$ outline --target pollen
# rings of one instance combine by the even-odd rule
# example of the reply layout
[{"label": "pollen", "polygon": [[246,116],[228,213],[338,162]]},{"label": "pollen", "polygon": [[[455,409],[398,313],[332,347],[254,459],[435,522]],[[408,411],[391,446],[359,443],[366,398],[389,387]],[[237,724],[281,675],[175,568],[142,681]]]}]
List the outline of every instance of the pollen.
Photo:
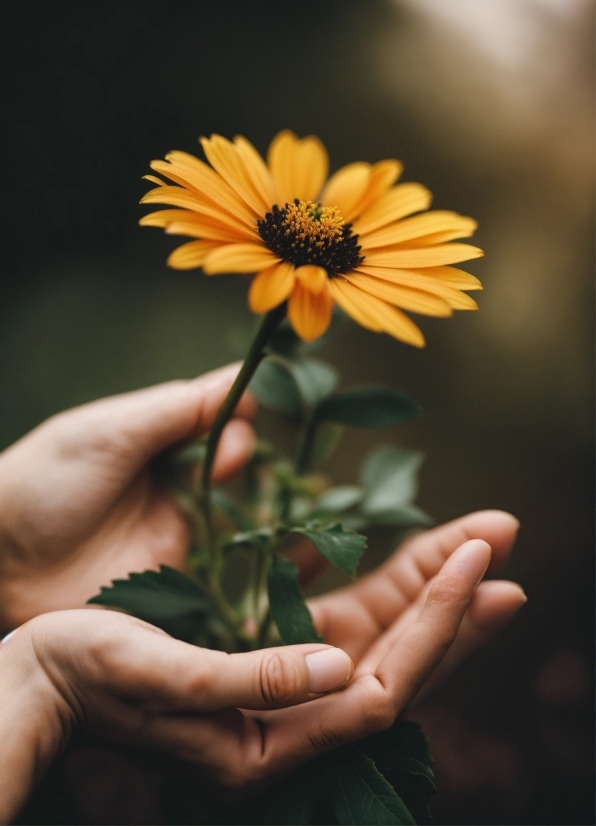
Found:
[{"label": "pollen", "polygon": [[286,261],[297,266],[309,264],[323,267],[330,277],[348,272],[363,261],[358,244],[358,236],[353,233],[350,224],[346,224],[336,206],[324,206],[315,202],[296,199],[293,203],[289,203],[280,209],[277,205],[257,223],[258,232],[266,246]]}]

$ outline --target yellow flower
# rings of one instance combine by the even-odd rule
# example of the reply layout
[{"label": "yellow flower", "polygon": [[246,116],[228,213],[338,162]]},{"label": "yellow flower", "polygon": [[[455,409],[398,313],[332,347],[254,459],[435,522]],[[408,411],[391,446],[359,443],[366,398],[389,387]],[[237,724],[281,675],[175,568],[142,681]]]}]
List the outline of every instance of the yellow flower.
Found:
[{"label": "yellow flower", "polygon": [[151,168],[176,184],[171,185],[150,174],[147,179],[159,185],[144,196],[141,203],[168,205],[174,209],[159,210],[143,217],[139,223],[196,239],[177,247],[167,261],[175,269],[202,268],[208,276],[223,273],[256,273],[248,293],[251,311],[263,314],[287,300],[288,317],[297,334],[306,341],[320,337],[329,326],[334,302],[365,328],[386,333],[415,346],[425,345],[420,329],[400,309],[432,316],[451,316],[454,309],[477,309],[476,303],[462,291],[483,289],[474,276],[448,265],[479,257],[484,253],[476,247],[451,241],[471,236],[477,226],[474,220],[450,211],[428,211],[432,194],[418,183],[395,184],[403,166],[394,159],[371,164],[357,161],[342,168],[328,178],[328,156],[322,143],[313,135],[299,140],[291,131],[282,131],[271,141],[266,163],[249,141],[239,135],[231,142],[219,135],[200,139],[210,166],[192,155],[175,150],[163,161],[152,161]]}]

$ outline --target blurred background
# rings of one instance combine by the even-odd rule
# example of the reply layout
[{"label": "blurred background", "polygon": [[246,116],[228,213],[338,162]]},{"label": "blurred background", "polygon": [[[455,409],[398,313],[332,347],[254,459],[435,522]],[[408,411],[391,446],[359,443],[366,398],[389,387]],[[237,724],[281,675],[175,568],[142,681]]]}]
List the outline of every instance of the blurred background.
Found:
[{"label": "blurred background", "polygon": [[189,377],[239,357],[238,342],[250,326],[244,279],[167,270],[164,259],[179,241],[137,225],[148,162],[174,148],[198,153],[198,135],[244,133],[262,152],[281,127],[323,138],[334,168],[353,160],[397,157],[405,163],[404,180],[421,181],[435,193],[434,207],[473,215],[481,224],[475,240],[487,257],[464,266],[483,280],[479,314],[457,314],[452,320],[418,319],[429,344],[422,352],[346,323],[321,353],[342,369],[346,383],[380,380],[409,391],[427,411],[421,421],[383,433],[350,433],[330,468],[340,482],[353,481],[361,457],[379,438],[426,452],[419,502],[439,523],[480,507],[507,508],[522,520],[517,549],[504,575],[522,583],[530,599],[517,620],[464,666],[421,713],[435,757],[439,794],[432,807],[438,824],[594,824],[593,801],[593,2],[589,0],[269,0],[177,0],[121,0],[117,3],[61,2],[37,6],[2,4],[3,32],[3,241],[0,313],[0,447],[5,447],[54,412],[92,399],[176,377]]}]

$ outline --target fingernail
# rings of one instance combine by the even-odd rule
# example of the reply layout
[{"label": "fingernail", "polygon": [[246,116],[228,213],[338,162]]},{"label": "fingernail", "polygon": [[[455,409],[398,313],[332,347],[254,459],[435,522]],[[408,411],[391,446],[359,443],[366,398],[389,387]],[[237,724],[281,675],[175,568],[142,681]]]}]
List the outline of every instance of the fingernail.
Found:
[{"label": "fingernail", "polygon": [[323,694],[343,687],[352,676],[354,668],[352,660],[344,651],[338,648],[329,648],[307,655],[305,659],[309,672],[309,692],[315,694]]},{"label": "fingernail", "polygon": [[484,540],[471,540],[463,545],[459,550],[458,557],[459,568],[461,572],[468,580],[478,585],[487,569],[490,562],[492,551],[491,547]]}]

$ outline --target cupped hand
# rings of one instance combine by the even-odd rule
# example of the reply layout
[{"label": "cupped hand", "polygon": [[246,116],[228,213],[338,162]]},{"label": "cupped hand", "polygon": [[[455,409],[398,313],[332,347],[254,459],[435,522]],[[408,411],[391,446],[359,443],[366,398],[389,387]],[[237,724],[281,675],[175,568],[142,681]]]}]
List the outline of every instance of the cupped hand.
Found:
[{"label": "cupped hand", "polygon": [[[188,544],[188,528],[169,495],[154,484],[148,465],[155,455],[169,447],[207,432],[240,367],[234,364],[190,381],[176,381],[98,401],[55,415],[0,455],[0,628],[12,628],[45,611],[79,607],[111,580],[164,564],[177,567],[183,563]],[[246,394],[226,428],[216,458],[214,476],[222,480],[238,471],[253,450],[254,435],[248,420],[254,414],[254,401]]]},{"label": "cupped hand", "polygon": [[[472,539],[482,540],[492,547],[492,556],[488,572],[492,573],[504,564],[512,550],[519,527],[517,519],[507,512],[491,510],[476,512],[411,537],[381,566],[352,585],[312,600],[309,604],[316,626],[326,643],[340,647],[347,651],[357,665],[356,675],[373,673],[383,657],[409,626],[418,620],[430,588],[445,563],[461,544]],[[476,648],[484,643],[511,619],[527,600],[522,588],[514,582],[494,579],[480,583],[466,611],[456,639],[440,668],[433,672],[432,679],[424,688],[424,694]],[[295,561],[305,569],[314,572],[316,564],[312,550],[305,547],[298,551]]]},{"label": "cupped hand", "polygon": [[203,732],[221,730],[226,737],[233,729],[237,737],[235,748],[227,749],[218,777],[224,786],[237,786],[245,771],[241,761],[260,762],[260,737],[255,736],[259,726],[249,717],[244,717],[237,707],[256,710],[274,709],[308,702],[347,684],[354,666],[344,651],[321,644],[290,646],[232,655],[188,645],[135,618],[116,613],[86,609],[43,614],[22,626],[0,648],[0,736],[4,744],[0,756],[0,823],[8,822],[18,811],[36,781],[76,729],[109,742],[137,747],[154,746],[168,750],[176,757],[207,764],[217,759],[218,743],[191,736],[192,752],[184,739],[185,727],[198,724]]},{"label": "cupped hand", "polygon": [[236,791],[252,791],[286,773],[318,754],[388,728],[408,707],[421,688],[438,669],[456,638],[461,622],[490,561],[491,549],[483,540],[473,540],[463,544],[449,556],[430,586],[421,613],[391,643],[374,669],[354,676],[345,689],[304,704],[273,710],[256,711],[246,701],[239,698],[238,706],[207,716],[182,707],[176,715],[166,715],[134,732],[135,744],[155,748],[195,766],[199,777],[212,779],[214,786]]}]

